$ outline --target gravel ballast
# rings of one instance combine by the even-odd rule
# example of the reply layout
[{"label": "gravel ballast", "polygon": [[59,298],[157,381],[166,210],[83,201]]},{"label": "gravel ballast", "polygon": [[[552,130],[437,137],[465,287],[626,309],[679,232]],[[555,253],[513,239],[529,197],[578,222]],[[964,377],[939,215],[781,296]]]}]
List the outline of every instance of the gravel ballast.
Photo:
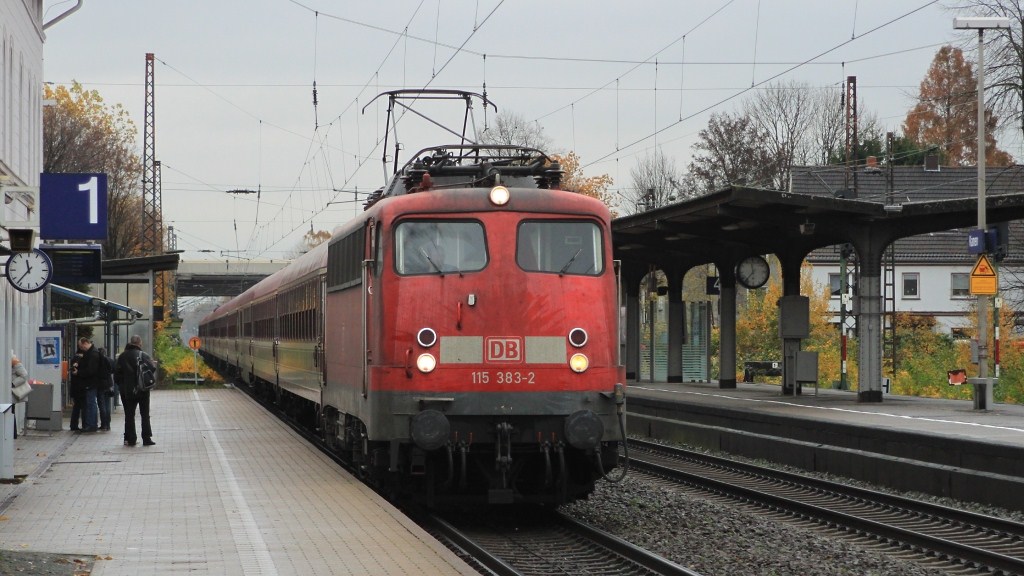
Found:
[{"label": "gravel ballast", "polygon": [[[561,508],[566,514],[616,535],[706,576],[747,575],[869,575],[918,576],[946,574],[943,570],[932,568],[834,536],[735,505],[718,501],[690,489],[672,487],[669,483],[631,472],[621,483],[600,481],[590,499]],[[686,446],[681,447],[752,464],[873,490],[878,490],[909,498],[1024,523],[1024,513],[919,493],[908,493],[889,490],[860,481],[800,470],[792,467]],[[610,474],[618,478],[619,469]]]},{"label": "gravel ballast", "polygon": [[827,537],[808,529],[763,517],[736,507],[708,500],[697,494],[666,487],[642,476],[632,474],[619,484],[601,481],[589,500],[563,507],[562,511],[568,515],[614,534],[705,576],[748,575],[783,576],[790,575],[937,576],[945,573],[863,548],[841,539]]}]

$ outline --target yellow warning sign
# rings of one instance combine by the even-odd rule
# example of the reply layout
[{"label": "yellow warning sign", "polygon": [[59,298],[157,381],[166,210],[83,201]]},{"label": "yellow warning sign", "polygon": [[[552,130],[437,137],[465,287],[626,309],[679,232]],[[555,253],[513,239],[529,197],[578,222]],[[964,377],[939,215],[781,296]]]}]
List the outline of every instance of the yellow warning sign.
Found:
[{"label": "yellow warning sign", "polygon": [[993,266],[985,254],[981,254],[978,258],[977,262],[972,270],[970,278],[970,293],[976,295],[995,295],[998,291],[998,282],[997,275]]},{"label": "yellow warning sign", "polygon": [[201,339],[196,336],[192,336],[189,341],[189,347],[194,350],[199,350],[201,347]]}]

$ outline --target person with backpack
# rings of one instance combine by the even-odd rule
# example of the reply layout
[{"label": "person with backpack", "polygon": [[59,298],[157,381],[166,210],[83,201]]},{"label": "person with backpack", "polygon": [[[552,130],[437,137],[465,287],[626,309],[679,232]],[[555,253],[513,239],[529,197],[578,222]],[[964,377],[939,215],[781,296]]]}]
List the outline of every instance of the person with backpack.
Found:
[{"label": "person with backpack", "polygon": [[150,419],[150,390],[154,381],[153,377],[156,367],[154,362],[141,348],[143,339],[138,335],[132,335],[124,350],[118,357],[114,372],[116,381],[120,390],[121,400],[124,410],[125,423],[124,446],[136,446],[137,440],[135,421],[136,406],[141,416],[141,435],[144,446],[156,445],[152,438],[152,431]]}]

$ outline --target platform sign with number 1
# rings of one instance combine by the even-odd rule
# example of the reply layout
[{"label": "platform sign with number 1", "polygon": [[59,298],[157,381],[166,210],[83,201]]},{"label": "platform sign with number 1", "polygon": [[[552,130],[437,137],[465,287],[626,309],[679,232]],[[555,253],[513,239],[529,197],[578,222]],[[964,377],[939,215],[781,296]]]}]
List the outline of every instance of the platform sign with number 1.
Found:
[{"label": "platform sign with number 1", "polygon": [[107,175],[102,173],[42,173],[40,177],[40,237],[49,240],[107,240]]}]

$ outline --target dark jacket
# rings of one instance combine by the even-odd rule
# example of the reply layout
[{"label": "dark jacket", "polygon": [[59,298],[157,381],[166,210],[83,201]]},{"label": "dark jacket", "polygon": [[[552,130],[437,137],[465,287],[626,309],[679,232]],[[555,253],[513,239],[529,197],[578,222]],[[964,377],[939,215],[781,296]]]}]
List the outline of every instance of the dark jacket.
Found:
[{"label": "dark jacket", "polygon": [[78,375],[78,368],[81,363],[83,356],[80,351],[77,351],[70,361],[68,379],[70,393],[73,398],[84,398],[85,393],[84,382]]},{"label": "dark jacket", "polygon": [[101,362],[100,390],[104,392],[112,393],[114,385],[114,360],[107,356],[100,354]]},{"label": "dark jacket", "polygon": [[77,390],[98,389],[102,373],[102,364],[103,360],[96,347],[92,346],[86,351],[81,353],[81,358],[77,359],[77,362],[73,362],[73,372],[71,376],[71,385],[72,391]]},{"label": "dark jacket", "polygon": [[148,394],[148,391],[137,392],[136,387],[138,378],[137,373],[137,367],[140,355],[143,361],[155,367],[150,357],[137,346],[128,343],[125,349],[118,357],[114,370],[115,381],[117,382],[122,397],[132,398],[140,394]]}]

